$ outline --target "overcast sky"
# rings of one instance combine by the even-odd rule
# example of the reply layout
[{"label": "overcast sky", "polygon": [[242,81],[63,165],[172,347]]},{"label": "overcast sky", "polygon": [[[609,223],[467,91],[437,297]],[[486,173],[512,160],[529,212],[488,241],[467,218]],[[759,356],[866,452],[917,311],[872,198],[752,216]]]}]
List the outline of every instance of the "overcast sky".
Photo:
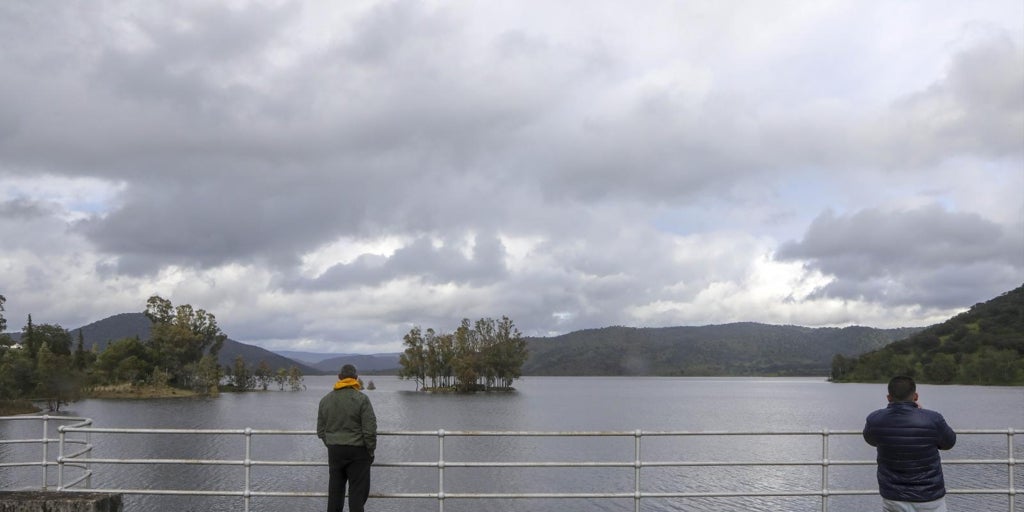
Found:
[{"label": "overcast sky", "polygon": [[117,313],[142,311],[151,294],[212,312],[231,338],[273,349],[366,353],[399,351],[401,338],[414,325],[451,332],[462,318],[510,316],[524,334],[546,336],[595,327],[700,325],[744,321],[813,326],[927,326],[1024,284],[1024,2],[1008,1],[509,1],[177,2],[7,0],[0,3],[0,286],[10,330],[20,330],[26,319],[74,328]]}]

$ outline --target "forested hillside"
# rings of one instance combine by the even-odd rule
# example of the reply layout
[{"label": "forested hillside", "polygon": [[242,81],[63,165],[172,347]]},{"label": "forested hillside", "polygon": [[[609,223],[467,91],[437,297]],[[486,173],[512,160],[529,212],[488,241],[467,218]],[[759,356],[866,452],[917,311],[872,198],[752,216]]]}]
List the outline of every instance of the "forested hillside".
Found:
[{"label": "forested hillside", "polygon": [[877,350],[852,358],[839,354],[834,357],[832,365],[832,380],[839,382],[883,382],[895,375],[910,375],[920,382],[945,384],[950,383],[996,385],[1024,385],[1024,285],[987,302],[975,305],[968,311],[939,324],[927,328],[913,336]]},{"label": "forested hillside", "polygon": [[917,332],[918,328],[878,329],[865,327],[821,328],[770,325],[755,323],[736,323],[693,327],[639,328],[615,327],[578,331],[557,337],[529,339],[529,358],[523,368],[523,375],[653,375],[668,376],[759,375],[828,375],[831,358],[836,352],[852,356],[881,347]]},{"label": "forested hillside", "polygon": [[[84,345],[87,350],[93,350],[94,345],[97,353],[103,351],[109,343],[127,338],[135,338],[146,340],[150,339],[152,322],[142,313],[120,313],[69,331],[77,341],[79,329],[82,334]],[[250,367],[258,367],[261,362],[266,362],[272,369],[287,368],[294,365],[305,375],[329,373],[287,358],[265,349],[227,338],[219,350],[217,360],[221,366],[232,366],[237,356],[241,356]],[[22,333],[11,333],[12,339],[19,340]]]}]

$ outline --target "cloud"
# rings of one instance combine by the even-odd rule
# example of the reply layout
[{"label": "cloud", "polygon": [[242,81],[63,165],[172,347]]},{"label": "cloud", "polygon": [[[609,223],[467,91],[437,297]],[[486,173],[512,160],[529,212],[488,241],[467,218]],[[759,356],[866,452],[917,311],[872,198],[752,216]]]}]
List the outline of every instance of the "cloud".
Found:
[{"label": "cloud", "polygon": [[980,41],[976,41],[953,56],[945,76],[923,90],[903,97],[894,103],[888,113],[870,128],[873,133],[867,137],[887,154],[886,160],[898,165],[925,165],[942,159],[974,155],[985,157],[1020,159],[1024,151],[1020,143],[1024,133],[1024,50],[1020,42],[1012,39],[1004,32],[986,32]]},{"label": "cloud", "polygon": [[30,312],[71,325],[142,307],[153,293],[212,311],[232,337],[276,346],[392,348],[412,324],[445,328],[461,319],[509,314],[526,333],[543,334],[604,325],[670,325],[745,320],[823,325],[901,325],[925,323],[1001,292],[1024,280],[1020,261],[1024,142],[1019,1],[935,8],[928,2],[866,4],[842,1],[736,5],[660,2],[634,6],[589,1],[527,4],[429,3],[410,1],[143,5],[113,0],[53,7],[39,2],[0,2],[0,290],[14,319]]},{"label": "cloud", "polygon": [[890,305],[918,304],[933,307],[950,307],[975,301],[979,288],[994,296],[1020,285],[1019,281],[1024,269],[1024,232],[1020,225],[1004,227],[971,213],[950,212],[936,204],[911,210],[893,211],[870,209],[843,216],[827,210],[812,222],[802,240],[783,243],[776,256],[782,261],[805,261],[809,267],[836,279],[821,289],[820,295],[855,300],[865,300]]},{"label": "cloud", "polygon": [[337,263],[314,278],[295,279],[285,285],[289,290],[302,289],[310,290],[341,289],[363,286],[378,286],[391,280],[417,277],[423,282],[429,284],[444,284],[448,283],[476,285],[495,282],[504,279],[507,275],[505,264],[505,251],[500,240],[493,237],[475,236],[467,251],[450,242],[437,246],[428,238],[420,238],[400,248],[390,255],[362,254],[350,263]]}]

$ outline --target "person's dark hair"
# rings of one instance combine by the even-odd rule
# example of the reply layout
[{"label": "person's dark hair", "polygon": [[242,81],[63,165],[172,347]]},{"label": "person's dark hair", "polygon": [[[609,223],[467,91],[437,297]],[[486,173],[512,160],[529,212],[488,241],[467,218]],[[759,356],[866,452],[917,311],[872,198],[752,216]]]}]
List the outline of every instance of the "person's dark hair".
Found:
[{"label": "person's dark hair", "polygon": [[341,367],[339,374],[339,378],[343,379],[348,378],[352,378],[354,379],[358,377],[357,369],[354,365],[350,364],[346,364]]},{"label": "person's dark hair", "polygon": [[912,377],[904,376],[896,376],[891,379],[888,384],[888,392],[894,401],[906,401],[913,400],[913,396],[916,391],[916,384]]}]

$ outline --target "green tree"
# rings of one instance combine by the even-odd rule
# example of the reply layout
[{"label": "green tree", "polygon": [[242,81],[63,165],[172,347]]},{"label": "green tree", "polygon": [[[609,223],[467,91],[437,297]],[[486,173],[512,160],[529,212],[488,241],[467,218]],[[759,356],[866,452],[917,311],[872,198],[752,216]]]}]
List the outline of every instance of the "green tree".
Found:
[{"label": "green tree", "polygon": [[832,360],[831,367],[830,380],[837,381],[843,380],[853,369],[855,365],[855,359],[851,359],[846,357],[841,354],[835,354]]},{"label": "green tree", "polygon": [[149,351],[144,343],[134,337],[114,341],[108,344],[105,350],[98,355],[94,368],[100,378],[108,383],[128,382],[134,384],[141,382],[154,371]]},{"label": "green tree", "polygon": [[453,366],[457,388],[462,391],[473,391],[480,376],[478,369],[479,347],[477,332],[470,327],[470,321],[464,318],[454,334],[454,349]]},{"label": "green tree", "polygon": [[406,348],[400,356],[400,364],[399,377],[403,379],[413,379],[417,390],[425,386],[426,378],[426,351],[422,334],[420,327],[414,326],[403,338],[403,344]]},{"label": "green tree", "polygon": [[489,364],[500,388],[511,389],[514,380],[521,377],[521,369],[528,356],[527,344],[511,319],[504,315],[495,325],[494,332],[494,342]]},{"label": "green tree", "polygon": [[41,343],[35,334],[35,327],[30,313],[27,317],[27,322],[22,332],[21,340],[21,344],[28,353],[31,359],[35,360]]},{"label": "green tree", "polygon": [[304,377],[300,369],[297,366],[293,365],[289,367],[287,379],[289,388],[293,391],[297,391],[305,388],[304,383]]},{"label": "green tree", "polygon": [[0,350],[0,401],[12,400],[18,397],[17,383],[14,378],[13,359],[11,352],[19,352],[21,351],[4,350]]},{"label": "green tree", "polygon": [[940,384],[945,384],[952,383],[957,377],[959,368],[955,360],[954,356],[950,354],[941,353],[935,355],[930,363],[924,365],[924,372],[925,376],[929,381]]},{"label": "green tree", "polygon": [[119,380],[129,382],[133,384],[140,382],[148,373],[151,366],[148,362],[141,358],[133,355],[118,361],[114,370]]},{"label": "green tree", "polygon": [[157,388],[162,388],[168,386],[172,377],[168,371],[156,365],[151,372],[150,381],[153,386]]},{"label": "green tree", "polygon": [[254,375],[257,385],[264,391],[266,391],[273,378],[273,372],[272,370],[266,361],[261,360],[258,366],[254,371]]},{"label": "green tree", "polygon": [[287,384],[288,376],[288,370],[284,368],[279,368],[273,377],[274,383],[278,385],[279,390],[284,390],[285,385]]},{"label": "green tree", "polygon": [[77,371],[84,371],[95,363],[95,355],[84,349],[84,336],[82,330],[78,328],[77,335],[77,341],[72,360],[73,366]]},{"label": "green tree", "polygon": [[65,354],[54,354],[47,343],[40,346],[37,358],[37,368],[38,382],[36,390],[37,397],[46,400],[48,411],[59,411],[61,406],[77,399],[80,392],[78,377],[72,370],[69,357]]},{"label": "green tree", "polygon": [[197,363],[207,352],[216,356],[226,337],[217,325],[215,316],[201,309],[196,310],[187,304],[174,307],[171,302],[158,296],[151,296],[148,301],[145,313],[152,323],[150,345],[155,355],[156,361],[171,374],[171,384],[181,387],[188,385],[189,377],[185,368],[191,363]]},{"label": "green tree", "polygon": [[192,388],[198,392],[210,395],[215,397],[219,392],[219,386],[221,378],[221,368],[218,363],[216,358],[210,354],[206,354],[200,360],[196,366],[195,379]]},{"label": "green tree", "polygon": [[34,327],[34,339],[38,346],[47,345],[51,353],[60,355],[71,356],[72,338],[69,332],[59,325],[53,324],[39,324]]},{"label": "green tree", "polygon": [[0,362],[3,366],[0,370],[0,380],[7,382],[7,386],[2,386],[0,398],[12,399],[29,397],[34,391],[38,383],[35,360],[30,357],[26,349],[5,351]]},{"label": "green tree", "polygon": [[248,368],[244,359],[240,354],[235,359],[229,375],[230,383],[239,391],[246,391],[252,389],[255,383],[255,378],[253,374]]}]

